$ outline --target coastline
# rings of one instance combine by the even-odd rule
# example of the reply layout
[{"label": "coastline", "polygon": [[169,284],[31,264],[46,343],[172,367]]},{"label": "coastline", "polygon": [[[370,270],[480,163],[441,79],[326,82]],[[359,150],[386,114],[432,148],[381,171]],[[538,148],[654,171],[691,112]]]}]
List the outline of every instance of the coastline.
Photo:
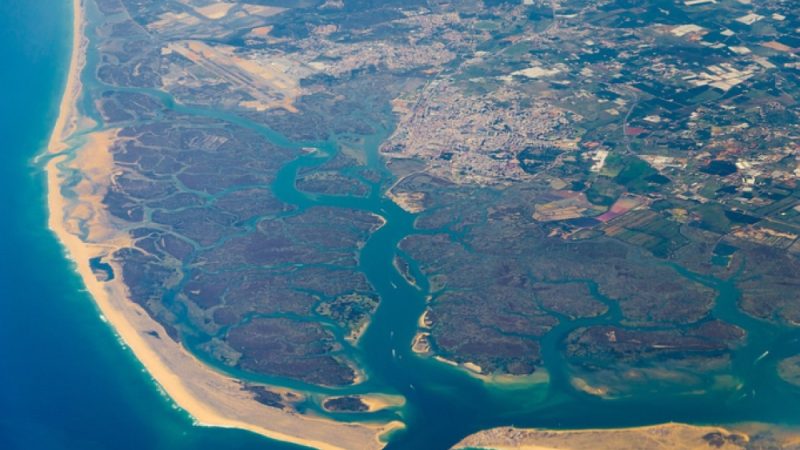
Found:
[{"label": "coastline", "polygon": [[[59,109],[59,115],[48,143],[47,152],[53,155],[46,166],[49,217],[48,226],[58,239],[103,317],[170,399],[193,418],[197,425],[244,429],[273,439],[321,449],[382,448],[381,437],[404,426],[400,421],[381,424],[353,424],[302,415],[263,405],[255,400],[254,395],[244,390],[241,382],[216,371],[202,363],[177,342],[171,339],[162,327],[142,307],[131,301],[118,264],[108,261],[117,276],[111,281],[100,281],[93,272],[88,261],[96,257],[108,257],[116,250],[131,245],[131,237],[115,225],[109,215],[99,205],[110,183],[114,163],[110,150],[116,137],[116,130],[108,130],[81,135],[78,143],[76,135],[83,132],[91,121],[79,114],[78,105],[83,89],[80,77],[86,62],[87,41],[84,31],[86,20],[81,0],[73,0],[73,44],[67,80]],[[72,188],[74,198],[61,191],[69,175],[65,169],[80,170],[83,179]],[[74,148],[74,155],[65,152]]]},{"label": "coastline", "polygon": [[602,429],[552,430],[547,429],[503,427],[481,431],[465,438],[454,446],[453,449],[534,450],[553,450],[589,448],[599,450],[638,450],[644,448],[667,448],[681,450],[689,450],[715,448],[729,449],[764,448],[796,448],[800,443],[800,439],[795,432],[774,426],[761,423],[743,423],[727,427],[692,425],[677,423],[666,423],[658,425],[626,428]]},{"label": "coastline", "polygon": [[66,82],[59,108],[59,113],[53,128],[47,147],[48,153],[57,153],[68,148],[66,140],[77,131],[79,116],[77,109],[77,102],[82,91],[81,75],[86,63],[86,50],[88,43],[83,31],[85,21],[82,0],[72,0],[72,18],[72,36],[71,53]]},{"label": "coastline", "polygon": [[[195,358],[177,342],[170,340],[161,326],[140,307],[131,302],[118,265],[110,261],[117,276],[113,282],[98,281],[88,263],[90,257],[110,255],[114,250],[130,244],[130,237],[113,229],[102,211],[93,209],[104,190],[103,175],[109,175],[109,148],[116,137],[111,130],[85,135],[86,142],[79,147],[80,166],[89,182],[77,186],[78,204],[61,192],[64,177],[59,165],[71,163],[67,155],[58,155],[47,163],[49,222],[50,230],[57,236],[103,316],[167,395],[180,407],[192,416],[198,425],[243,429],[278,440],[320,448],[377,448],[382,446],[378,438],[403,426],[399,421],[382,425],[345,424],[322,418],[287,413],[261,405],[241,389],[241,384],[236,380],[214,371]],[[81,31],[84,21],[80,0],[73,0],[75,29],[69,75],[59,110],[59,115],[48,145],[48,152],[58,154],[73,147],[68,143],[89,119],[80,116],[77,106],[82,90],[80,74],[85,64],[86,39]],[[724,428],[674,424],[664,424],[651,427],[564,431],[534,430],[514,430],[566,437],[579,434],[605,440],[614,433],[620,434],[654,430],[682,429],[718,433],[732,433]],[[86,240],[79,237],[76,222],[91,224]],[[565,448],[517,444],[505,448]],[[475,435],[484,435],[494,430],[486,430]],[[493,381],[509,381],[513,384],[513,378]],[[336,444],[327,442],[336,436]],[[638,435],[628,434],[629,439]],[[95,241],[102,236],[102,242]]]}]

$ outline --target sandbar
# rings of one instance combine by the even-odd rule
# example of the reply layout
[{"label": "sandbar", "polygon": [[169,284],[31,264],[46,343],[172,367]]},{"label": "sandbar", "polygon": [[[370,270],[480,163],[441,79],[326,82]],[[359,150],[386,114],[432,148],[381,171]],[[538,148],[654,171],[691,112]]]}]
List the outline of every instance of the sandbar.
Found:
[{"label": "sandbar", "polygon": [[522,429],[511,427],[496,428],[479,432],[467,437],[453,447],[455,449],[474,448],[481,449],[508,450],[512,449],[537,450],[590,449],[597,450],[635,450],[659,448],[681,450],[696,450],[714,448],[726,449],[765,448],[796,448],[799,442],[797,433],[762,424],[742,424],[730,429],[712,426],[698,426],[675,423],[631,428],[610,429],[558,430],[532,429]]},{"label": "sandbar", "polygon": [[[379,439],[386,434],[403,426],[399,421],[380,424],[341,423],[328,419],[306,416],[267,406],[256,401],[252,393],[244,390],[241,382],[203,364],[179,343],[169,337],[164,328],[141,307],[130,299],[119,264],[112,259],[107,260],[116,275],[112,281],[104,281],[94,276],[89,260],[96,257],[108,258],[118,249],[131,245],[131,237],[106,211],[101,202],[111,182],[114,169],[111,149],[117,139],[116,130],[90,131],[87,125],[92,122],[81,116],[78,110],[78,101],[82,93],[81,75],[86,59],[87,41],[84,34],[85,18],[81,0],[73,0],[73,46],[68,76],[57,119],[47,149],[53,155],[46,165],[48,192],[49,226],[60,242],[102,315],[156,382],[175,404],[192,416],[198,425],[245,429],[274,439],[321,449],[381,448],[385,444]],[[66,188],[72,170],[78,170],[82,176],[81,182]]]}]

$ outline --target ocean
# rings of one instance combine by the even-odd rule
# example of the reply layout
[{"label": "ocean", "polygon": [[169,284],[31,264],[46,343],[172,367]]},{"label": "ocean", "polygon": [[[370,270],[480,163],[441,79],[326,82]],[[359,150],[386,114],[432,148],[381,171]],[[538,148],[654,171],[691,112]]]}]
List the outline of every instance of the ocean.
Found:
[{"label": "ocean", "polygon": [[71,0],[10,0],[0,2],[0,86],[4,87],[0,100],[0,200],[2,207],[0,215],[0,448],[5,450],[96,449],[294,449],[298,447],[270,441],[244,431],[194,427],[190,418],[163,396],[130,352],[123,348],[108,325],[104,323],[47,224],[46,193],[43,165],[33,161],[45,146],[57,115],[68,66],[71,43]]},{"label": "ocean", "polygon": [[[99,313],[47,225],[44,161],[35,162],[47,141],[56,116],[68,66],[71,41],[71,0],[6,0],[0,3],[0,85],[4,90],[0,104],[0,136],[3,140],[0,167],[0,326],[0,449],[297,449],[243,431],[195,427],[188,416],[165,397],[130,352],[123,347]],[[734,305],[738,294],[730,284],[708,279],[721,293],[714,315],[752,331],[747,346],[736,353],[732,374],[742,380],[743,389],[695,396],[665,396],[656,400],[650,394],[609,402],[571,389],[559,352],[565,327],[543,342],[543,356],[550,366],[551,385],[491,387],[448,366],[414,357],[406,346],[416,329],[416,319],[424,308],[424,299],[390,267],[397,241],[412,231],[412,218],[386,199],[375,196],[358,201],[360,207],[385,214],[390,223],[372,237],[361,254],[361,266],[384,300],[363,340],[363,357],[373,381],[405,395],[409,401],[402,414],[410,431],[392,443],[391,449],[443,449],[467,434],[492,426],[509,425],[561,428],[587,428],[633,426],[675,421],[697,424],[726,424],[741,421],[783,422],[795,426],[800,420],[800,391],[775,381],[776,360],[798,352],[798,331],[771,332],[763,324],[743,315]],[[313,162],[311,157],[298,160],[282,172],[274,187],[279,196],[300,204],[309,203],[294,190],[293,170]],[[322,199],[332,206],[349,206],[348,200]],[[219,116],[243,126],[255,126],[219,112]],[[381,162],[372,154],[370,165],[377,169]],[[183,108],[184,113],[217,114]],[[280,137],[261,130],[268,138],[280,141]],[[771,356],[759,362],[766,349]],[[383,138],[379,132],[371,146]]]}]

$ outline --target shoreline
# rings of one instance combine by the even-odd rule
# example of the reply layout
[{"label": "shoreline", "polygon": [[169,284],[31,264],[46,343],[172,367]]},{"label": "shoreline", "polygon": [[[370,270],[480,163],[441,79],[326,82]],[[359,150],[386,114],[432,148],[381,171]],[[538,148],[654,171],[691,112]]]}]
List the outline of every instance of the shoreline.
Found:
[{"label": "shoreline", "polygon": [[[47,162],[45,170],[47,177],[48,226],[62,245],[65,256],[70,260],[101,315],[171,401],[191,416],[196,425],[243,429],[272,439],[320,449],[382,448],[382,437],[405,426],[402,422],[396,421],[380,424],[354,424],[301,415],[257,403],[253,394],[244,390],[242,382],[212,369],[193,356],[179,343],[171,339],[163,328],[142,307],[130,300],[119,264],[109,261],[116,275],[112,281],[100,281],[91,269],[89,260],[96,257],[108,257],[115,251],[132,243],[129,235],[115,226],[110,216],[99,205],[108,187],[113,169],[113,157],[110,150],[116,137],[116,130],[93,132],[81,136],[81,142],[70,142],[89,120],[81,116],[77,106],[84,88],[80,78],[86,63],[87,40],[83,30],[86,22],[82,0],[73,0],[73,40],[68,75],[59,108],[59,114],[48,142],[47,153],[54,156]],[[65,174],[62,165],[72,169],[79,168],[83,178],[73,189],[76,198],[67,197],[62,191]],[[74,144],[75,156],[66,153]],[[81,224],[89,232],[81,237]]]},{"label": "shoreline", "polygon": [[77,102],[82,91],[81,75],[86,63],[86,51],[88,42],[83,31],[85,19],[82,0],[72,0],[72,35],[71,52],[66,81],[59,108],[59,113],[47,145],[47,153],[58,153],[70,147],[66,144],[67,139],[77,131],[79,116],[77,109]]},{"label": "shoreline", "polygon": [[746,422],[725,426],[703,425],[692,425],[681,423],[669,422],[660,424],[636,427],[601,429],[596,428],[555,430],[538,428],[499,427],[481,431],[466,437],[452,447],[455,449],[480,449],[507,450],[552,450],[590,448],[598,450],[638,450],[642,448],[668,448],[686,450],[708,448],[738,449],[743,450],[747,448],[796,448],[800,443],[800,438],[795,431],[768,424],[753,422]]},{"label": "shoreline", "polygon": [[[353,448],[379,448],[384,445],[378,439],[404,426],[400,421],[378,425],[341,423],[328,419],[289,413],[265,406],[255,401],[251,395],[243,391],[240,381],[215,371],[202,363],[177,342],[170,339],[164,330],[146,311],[130,300],[119,265],[109,260],[117,277],[109,283],[97,279],[88,263],[92,257],[110,255],[115,250],[131,244],[129,236],[116,230],[101,209],[95,209],[104,190],[103,178],[109,176],[110,147],[116,137],[113,130],[87,134],[85,143],[78,146],[79,161],[84,175],[89,175],[88,181],[74,188],[79,197],[74,200],[62,194],[63,171],[57,166],[71,163],[67,155],[56,155],[46,165],[50,230],[58,239],[102,316],[145,368],[150,376],[170,399],[194,419],[196,425],[243,429],[277,440],[324,449]],[[71,148],[69,141],[89,119],[79,115],[78,102],[83,91],[80,77],[86,62],[87,41],[82,31],[85,21],[81,0],[73,0],[73,45],[67,81],[61,101],[57,120],[48,143],[47,153],[58,154]],[[699,430],[732,433],[726,428],[668,423],[646,427],[564,431],[507,429],[521,432],[560,435],[601,435],[636,433],[646,430]],[[78,236],[72,221],[91,224],[90,232],[85,241]],[[485,435],[495,430],[484,430],[474,435]],[[471,375],[480,378],[479,374],[466,370]],[[95,237],[103,242],[92,242]]]}]

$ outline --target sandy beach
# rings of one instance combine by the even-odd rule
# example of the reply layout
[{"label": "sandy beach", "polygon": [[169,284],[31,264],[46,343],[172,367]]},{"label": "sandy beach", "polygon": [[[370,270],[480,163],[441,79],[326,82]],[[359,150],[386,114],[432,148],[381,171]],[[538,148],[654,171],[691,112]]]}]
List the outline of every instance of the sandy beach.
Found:
[{"label": "sandy beach", "polygon": [[77,131],[80,116],[77,111],[77,101],[80,96],[82,88],[80,77],[86,62],[86,50],[87,42],[83,33],[84,15],[82,0],[73,0],[72,43],[72,48],[67,78],[62,99],[60,104],[59,113],[48,144],[48,152],[55,153],[65,150],[68,146],[66,140]]},{"label": "sandy beach", "polygon": [[675,423],[668,423],[659,425],[617,429],[552,430],[505,427],[487,430],[471,435],[454,446],[455,449],[472,448],[489,448],[497,450],[521,449],[528,450],[554,450],[577,449],[614,450],[635,450],[657,448],[684,450],[696,450],[713,448],[730,449],[761,448],[762,443],[767,448],[797,448],[797,438],[793,434],[758,424],[744,424],[733,429],[708,426],[697,426]]},{"label": "sandy beach", "polygon": [[[120,266],[109,260],[117,276],[110,282],[101,281],[93,273],[89,263],[90,258],[110,256],[115,251],[131,244],[131,237],[119,227],[101,206],[101,201],[111,181],[114,165],[111,148],[116,138],[116,129],[81,134],[90,122],[82,117],[77,107],[82,91],[80,76],[85,63],[86,40],[83,33],[85,22],[81,0],[74,0],[74,27],[73,48],[68,77],[59,113],[47,150],[52,153],[64,152],[48,161],[47,168],[49,227],[58,238],[103,316],[167,395],[180,407],[191,415],[199,425],[238,428],[251,431],[274,439],[322,449],[382,448],[381,436],[404,425],[398,421],[382,424],[353,424],[306,416],[266,406],[256,401],[251,393],[244,391],[239,381],[214,370],[202,363],[177,342],[171,339],[160,324],[151,318],[144,309],[130,300]],[[68,192],[63,192],[67,169],[79,169],[84,178]]]},{"label": "sandy beach", "polygon": [[[104,208],[102,202],[117,169],[111,149],[120,138],[117,129],[94,130],[95,123],[79,111],[79,101],[84,92],[80,77],[85,66],[88,43],[83,31],[86,24],[82,0],[73,0],[74,26],[69,72],[57,119],[47,148],[50,158],[46,166],[49,216],[48,226],[58,238],[102,316],[167,396],[194,419],[197,425],[243,429],[274,439],[320,449],[378,449],[384,447],[383,439],[390,433],[404,427],[403,422],[373,423],[346,423],[268,406],[257,401],[253,393],[243,389],[243,383],[201,362],[179,342],[172,339],[161,325],[140,306],[131,300],[120,265],[109,257],[118,250],[133,245],[131,235]],[[721,428],[678,424],[663,424],[647,427],[600,430],[569,430],[559,431],[505,427],[481,431],[466,438],[454,448],[528,449],[533,450],[593,448],[618,450],[650,448],[700,449],[709,448],[737,449],[766,433],[777,442],[800,446],[795,435],[777,436],[772,428],[742,427]],[[545,369],[524,377],[488,374],[477,364],[456,362],[431,354],[430,347],[416,338],[415,351],[462,371],[494,388],[517,389],[539,384],[544,392],[549,379]],[[360,394],[369,411],[400,408],[406,400],[399,395]],[[392,194],[391,189],[386,193],[402,208],[413,213],[424,210],[424,195],[417,193]],[[89,260],[102,257],[113,269],[115,277],[108,282],[93,273]],[[424,314],[419,318],[420,336],[427,335],[431,325]],[[591,393],[593,388],[584,381],[574,382],[578,388]],[[81,174],[80,182],[72,183],[75,170]],[[364,372],[358,372],[358,383],[364,379]]]},{"label": "sandy beach", "polygon": [[369,412],[373,412],[389,408],[401,407],[401,406],[405,405],[406,401],[405,397],[397,395],[379,394],[369,394],[360,397],[367,406]]}]

